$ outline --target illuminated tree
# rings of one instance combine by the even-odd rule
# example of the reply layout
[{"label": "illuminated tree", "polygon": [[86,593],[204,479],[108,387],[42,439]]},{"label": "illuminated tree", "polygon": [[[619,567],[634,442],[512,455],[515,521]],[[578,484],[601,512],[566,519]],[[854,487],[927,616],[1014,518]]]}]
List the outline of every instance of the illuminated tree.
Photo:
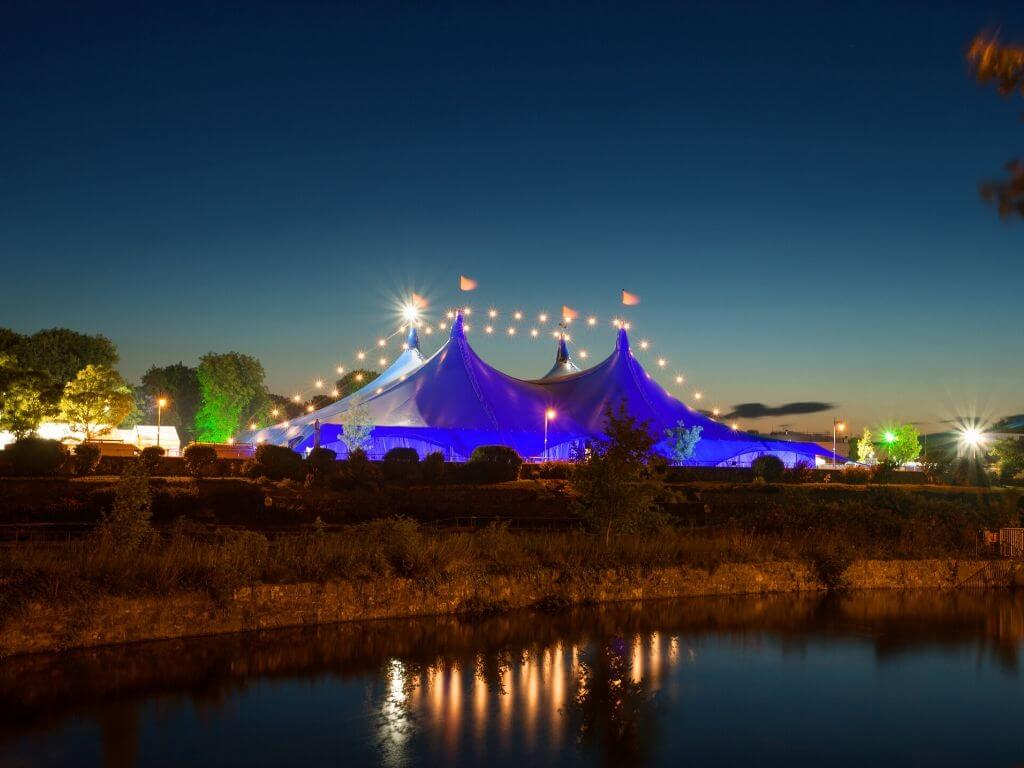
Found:
[{"label": "illuminated tree", "polygon": [[[983,83],[995,81],[1001,95],[1012,95],[1015,91],[1024,96],[1024,48],[999,44],[994,38],[979,36],[973,42],[968,53],[968,60],[974,68],[978,80]],[[1001,181],[987,182],[981,185],[981,194],[984,199],[995,204],[1000,215],[1006,217],[1013,216],[1024,217],[1024,162],[1015,158],[1006,164],[1008,178]]]},{"label": "illuminated tree", "polygon": [[45,372],[26,370],[18,366],[16,359],[11,355],[0,352],[0,429],[12,432],[16,438],[20,439],[35,433],[42,421],[57,416],[60,396],[60,389]]},{"label": "illuminated tree", "polygon": [[868,464],[873,464],[876,460],[876,456],[873,441],[873,436],[869,429],[865,427],[862,435],[857,445],[857,455],[859,463]]},{"label": "illuminated tree", "polygon": [[920,434],[913,424],[906,424],[889,430],[886,434],[886,444],[887,456],[889,460],[900,466],[916,460],[921,454]]},{"label": "illuminated tree", "polygon": [[668,439],[673,458],[677,463],[682,463],[689,459],[693,456],[697,443],[700,441],[703,427],[699,425],[687,428],[683,420],[679,420],[674,428],[665,430],[665,435]]},{"label": "illuminated tree", "polygon": [[1001,479],[1007,481],[1020,478],[1024,473],[1024,437],[1018,438],[1006,438],[993,443],[992,452],[997,460]]},{"label": "illuminated tree", "polygon": [[374,426],[371,420],[369,410],[363,405],[356,405],[343,413],[340,418],[342,429],[341,439],[348,449],[350,454],[357,449],[364,450],[370,441]]},{"label": "illuminated tree", "polygon": [[86,440],[107,433],[129,415],[134,407],[134,397],[129,387],[117,371],[101,365],[87,365],[65,387],[60,403],[61,416],[75,430],[85,433]]},{"label": "illuminated tree", "polygon": [[200,359],[197,375],[202,403],[195,418],[195,431],[197,440],[205,442],[224,442],[241,429],[246,420],[258,415],[260,424],[264,422],[269,409],[269,401],[264,383],[265,373],[261,363],[251,356],[235,352],[220,354],[208,353]]}]

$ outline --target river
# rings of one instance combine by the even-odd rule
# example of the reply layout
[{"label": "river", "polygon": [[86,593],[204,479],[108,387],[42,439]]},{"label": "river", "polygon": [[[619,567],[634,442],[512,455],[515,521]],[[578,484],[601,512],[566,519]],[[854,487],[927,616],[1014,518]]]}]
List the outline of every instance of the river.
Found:
[{"label": "river", "polygon": [[738,765],[1009,766],[1024,763],[1024,742],[1019,725],[1024,706],[1020,661],[1024,633],[1024,595],[1013,593],[869,592],[838,596],[775,596],[679,600],[586,607],[562,613],[518,612],[477,619],[443,618],[375,622],[159,642],[12,658],[0,662],[0,766],[342,766]]}]

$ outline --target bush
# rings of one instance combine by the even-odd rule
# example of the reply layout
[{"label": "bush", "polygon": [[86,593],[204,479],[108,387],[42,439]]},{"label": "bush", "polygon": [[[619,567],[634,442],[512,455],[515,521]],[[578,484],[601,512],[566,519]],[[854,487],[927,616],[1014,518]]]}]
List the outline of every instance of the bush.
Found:
[{"label": "bush", "polygon": [[759,477],[764,479],[767,483],[779,482],[782,478],[785,472],[785,466],[782,460],[776,456],[769,454],[760,456],[750,464],[755,478]]},{"label": "bush", "polygon": [[807,462],[800,461],[795,464],[793,468],[785,470],[784,477],[787,482],[799,484],[813,482],[815,475],[814,471]]},{"label": "bush", "polygon": [[147,473],[151,475],[155,473],[159,466],[161,458],[166,454],[165,448],[154,446],[148,446],[140,452],[139,460]]},{"label": "bush", "polygon": [[856,484],[860,485],[867,484],[870,479],[870,471],[865,467],[848,467],[843,470],[841,477],[843,482],[849,484]]},{"label": "bush", "polygon": [[382,465],[383,473],[386,479],[394,481],[409,481],[416,472],[419,462],[419,456],[415,449],[404,447],[396,447],[389,450],[384,456]]},{"label": "bush", "polygon": [[376,571],[385,573],[390,569],[401,576],[410,577],[423,572],[426,567],[423,537],[415,520],[399,516],[398,518],[377,520],[362,524],[353,531],[353,538],[364,540],[367,551],[372,552],[376,562]]},{"label": "bush", "polygon": [[305,478],[306,470],[303,460],[299,455],[287,447],[267,444],[257,446],[252,462],[246,468],[246,474],[250,477],[260,477],[264,476],[272,480],[279,480],[286,479],[301,480]]},{"label": "bush", "polygon": [[7,446],[4,452],[15,474],[23,475],[46,476],[57,474],[65,464],[67,457],[65,449],[58,441],[45,439],[37,437],[25,437]]},{"label": "bush", "polygon": [[887,458],[877,463],[871,468],[870,472],[871,482],[878,484],[886,484],[890,483],[894,480],[898,465],[892,460]]},{"label": "bush", "polygon": [[217,450],[211,446],[196,444],[191,444],[183,451],[183,459],[187,473],[194,478],[198,478],[210,474],[217,461]]},{"label": "bush", "polygon": [[498,445],[480,446],[473,451],[467,464],[467,477],[471,482],[486,483],[495,483],[512,481],[518,479],[522,459],[516,451],[510,447]]},{"label": "bush", "polygon": [[72,464],[75,474],[81,476],[85,476],[93,474],[99,465],[101,458],[101,450],[97,445],[90,443],[81,443],[75,449],[72,459]]},{"label": "bush", "polygon": [[337,467],[336,452],[330,449],[321,447],[317,447],[310,452],[305,461],[314,482],[323,482],[332,476],[335,472]]},{"label": "bush", "polygon": [[432,452],[426,456],[420,466],[422,481],[429,483],[439,483],[443,481],[446,472],[446,468],[444,456],[441,452]]},{"label": "bush", "polygon": [[359,447],[350,451],[348,459],[345,465],[345,480],[351,485],[375,485],[379,479],[379,473],[377,469],[370,461],[365,451]]},{"label": "bush", "polygon": [[152,540],[154,533],[151,523],[152,503],[148,472],[142,457],[131,464],[122,476],[115,489],[113,504],[110,513],[103,515],[98,531],[102,541],[108,542],[123,550],[133,549]]}]

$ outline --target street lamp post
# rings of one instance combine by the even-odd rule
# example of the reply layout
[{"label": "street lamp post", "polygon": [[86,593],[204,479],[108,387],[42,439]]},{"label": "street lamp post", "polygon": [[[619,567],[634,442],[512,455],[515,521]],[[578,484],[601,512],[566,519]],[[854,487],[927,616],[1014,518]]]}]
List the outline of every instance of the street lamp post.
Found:
[{"label": "street lamp post", "polygon": [[544,432],[543,453],[543,457],[546,461],[548,457],[548,432],[549,422],[554,420],[556,416],[556,412],[552,407],[545,410],[544,419]]},{"label": "street lamp post", "polygon": [[845,422],[841,419],[833,418],[833,452],[832,461],[833,467],[837,467],[836,454],[837,456],[837,432],[844,432],[846,428]]},{"label": "street lamp post", "polygon": [[157,431],[156,446],[160,448],[161,430],[161,424],[162,410],[167,404],[167,398],[163,397],[159,397],[156,402],[157,406]]}]

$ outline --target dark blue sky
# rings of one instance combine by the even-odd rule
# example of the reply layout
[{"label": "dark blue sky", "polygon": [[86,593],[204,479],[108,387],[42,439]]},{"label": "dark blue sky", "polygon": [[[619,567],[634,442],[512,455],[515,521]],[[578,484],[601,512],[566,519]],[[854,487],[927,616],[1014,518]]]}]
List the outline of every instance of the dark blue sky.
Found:
[{"label": "dark blue sky", "polygon": [[[857,426],[890,418],[932,422],[975,409],[992,416],[1024,411],[1020,294],[1024,271],[1024,227],[1005,224],[978,199],[977,185],[1024,148],[1023,101],[1005,99],[973,82],[964,63],[964,48],[977,31],[1000,28],[1005,39],[1024,39],[1024,5],[1017,3],[629,3],[89,4],[6,3],[0,18],[0,253],[4,286],[0,323],[26,332],[59,324],[109,335],[121,346],[124,374],[135,379],[150,363],[193,362],[205,351],[237,349],[260,357],[276,390],[305,392],[393,324],[391,302],[403,290],[416,289],[439,307],[459,301],[455,286],[460,271],[480,280],[473,306],[555,311],[564,302],[607,319],[617,312],[617,290],[627,286],[644,300],[629,316],[635,330],[689,380],[679,393],[705,392],[705,403],[831,401]],[[486,359],[521,376],[542,374],[553,356],[552,344],[475,336]],[[607,323],[580,337],[593,362],[611,349],[613,331]],[[829,425],[830,415],[765,420],[751,427]]]}]

